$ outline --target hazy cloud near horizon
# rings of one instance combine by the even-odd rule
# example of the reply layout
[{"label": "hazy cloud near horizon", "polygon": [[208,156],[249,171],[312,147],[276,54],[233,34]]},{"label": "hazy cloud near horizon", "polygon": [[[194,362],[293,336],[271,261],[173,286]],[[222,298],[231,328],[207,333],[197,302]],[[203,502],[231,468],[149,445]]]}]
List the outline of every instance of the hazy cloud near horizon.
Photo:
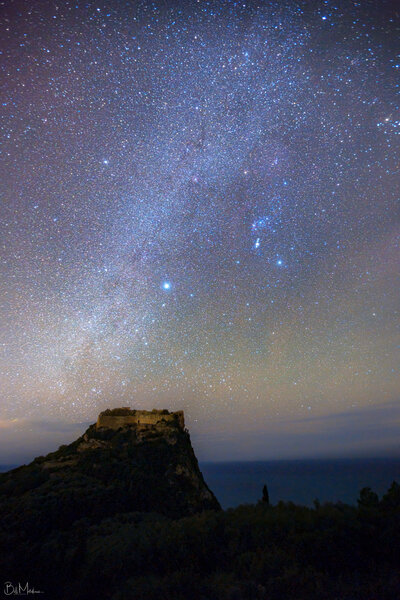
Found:
[{"label": "hazy cloud near horizon", "polygon": [[[307,415],[302,418],[279,418],[275,416],[263,423],[250,429],[246,428],[238,433],[233,430],[228,422],[224,431],[216,430],[210,422],[207,427],[200,423],[187,421],[196,455],[200,461],[257,460],[354,456],[363,456],[400,455],[399,433],[400,425],[400,404],[389,402],[381,405],[324,415]],[[90,426],[90,422],[68,422],[52,420],[34,420],[14,419],[0,421],[1,436],[0,445],[0,464],[16,464],[20,462],[28,462],[36,456],[53,451],[60,445],[70,443],[80,436]]]}]

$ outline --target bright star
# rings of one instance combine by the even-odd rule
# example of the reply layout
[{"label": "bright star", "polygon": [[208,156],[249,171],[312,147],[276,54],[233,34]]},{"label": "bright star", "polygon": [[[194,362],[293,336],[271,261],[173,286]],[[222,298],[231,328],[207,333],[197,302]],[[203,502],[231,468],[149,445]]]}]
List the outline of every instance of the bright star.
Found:
[{"label": "bright star", "polygon": [[162,283],[162,288],[167,291],[171,289],[171,283],[168,281],[166,281]]}]

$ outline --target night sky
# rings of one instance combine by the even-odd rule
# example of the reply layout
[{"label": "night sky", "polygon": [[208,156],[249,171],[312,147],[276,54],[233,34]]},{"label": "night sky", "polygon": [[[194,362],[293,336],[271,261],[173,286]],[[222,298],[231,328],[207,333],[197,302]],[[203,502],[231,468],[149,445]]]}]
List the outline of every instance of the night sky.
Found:
[{"label": "night sky", "polygon": [[1,341],[0,463],[26,460],[75,439],[107,407],[183,409],[198,457],[204,460],[370,455],[400,452],[398,244],[399,240],[400,70],[399,18],[393,1],[260,2],[234,1],[16,1],[0,1],[2,109],[1,124]]}]

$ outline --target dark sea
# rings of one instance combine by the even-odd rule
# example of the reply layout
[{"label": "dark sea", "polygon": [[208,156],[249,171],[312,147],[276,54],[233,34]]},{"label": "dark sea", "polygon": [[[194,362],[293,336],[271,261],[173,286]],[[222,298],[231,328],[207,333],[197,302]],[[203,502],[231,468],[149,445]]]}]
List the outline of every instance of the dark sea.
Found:
[{"label": "dark sea", "polygon": [[386,492],[394,479],[400,484],[400,458],[381,458],[363,459],[335,459],[313,460],[206,463],[201,463],[200,467],[207,484],[214,493],[224,509],[247,503],[255,503],[261,498],[263,485],[267,485],[271,504],[274,504],[281,500],[309,506],[313,505],[314,499],[318,499],[321,503],[329,501],[335,502],[339,501],[349,504],[356,504],[360,489],[368,486],[380,496]]},{"label": "dark sea", "polygon": [[[208,462],[200,463],[200,467],[207,484],[214,493],[224,509],[247,503],[254,504],[261,498],[263,485],[267,485],[271,504],[274,504],[281,500],[309,506],[313,505],[314,499],[318,499],[321,503],[329,501],[334,502],[340,501],[349,504],[355,504],[361,488],[369,486],[381,497],[387,490],[394,479],[400,484],[400,458],[375,458],[369,459],[337,459],[274,461],[235,462],[213,463]],[[0,465],[0,473],[16,467],[18,465]]]}]

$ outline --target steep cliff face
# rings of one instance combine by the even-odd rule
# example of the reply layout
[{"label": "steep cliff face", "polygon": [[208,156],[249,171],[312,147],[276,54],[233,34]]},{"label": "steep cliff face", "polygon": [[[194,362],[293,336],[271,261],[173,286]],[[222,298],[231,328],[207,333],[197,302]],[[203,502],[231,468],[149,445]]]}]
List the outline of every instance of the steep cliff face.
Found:
[{"label": "steep cliff face", "polygon": [[97,424],[90,426],[86,432],[74,442],[46,456],[37,458],[30,464],[11,471],[0,476],[0,506],[7,510],[9,522],[21,524],[25,515],[36,514],[35,520],[28,518],[30,528],[41,534],[47,529],[68,527],[72,523],[83,518],[96,521],[118,513],[138,511],[143,512],[157,512],[169,517],[181,517],[208,509],[220,509],[219,503],[204,481],[191,445],[189,433],[184,427],[183,413],[170,413],[166,411],[131,411],[127,409],[116,409],[100,415]]}]

